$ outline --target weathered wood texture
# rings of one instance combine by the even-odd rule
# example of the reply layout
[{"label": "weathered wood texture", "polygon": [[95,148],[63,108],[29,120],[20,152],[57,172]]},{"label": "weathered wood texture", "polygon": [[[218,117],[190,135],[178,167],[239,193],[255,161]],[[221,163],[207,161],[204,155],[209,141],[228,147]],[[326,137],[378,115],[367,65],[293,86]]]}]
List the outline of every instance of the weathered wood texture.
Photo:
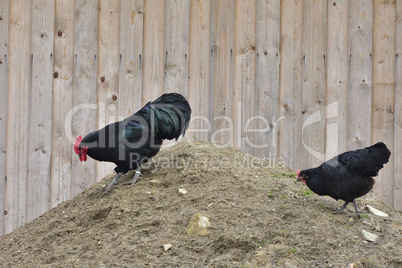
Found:
[{"label": "weathered wood texture", "polygon": [[396,38],[396,64],[395,75],[396,73],[395,82],[396,89],[395,92],[395,112],[394,147],[393,151],[394,155],[394,201],[393,205],[397,209],[402,211],[402,164],[401,166],[402,160],[402,75],[400,75],[402,72],[402,2],[399,1],[396,3],[397,11]]},{"label": "weathered wood texture", "polygon": [[189,42],[189,24],[190,4],[190,0],[166,0],[165,31],[165,49],[166,53],[164,83],[164,92],[177,92],[187,97],[188,93],[188,64]]},{"label": "weathered wood texture", "polygon": [[[98,27],[98,12],[93,12],[94,10],[98,11],[98,0],[75,0],[74,35],[74,64],[73,87],[73,108],[69,112],[68,116],[64,119],[66,128],[65,133],[70,142],[71,147],[75,140],[79,135],[83,136],[99,128],[99,123],[97,120],[97,97],[96,80],[98,60],[97,53]],[[76,154],[72,150],[72,173],[70,181],[63,181],[60,187],[60,201],[67,200],[98,180],[97,179],[96,172],[96,163],[93,161],[80,162]]]},{"label": "weathered wood texture", "polygon": [[211,93],[209,99],[211,116],[210,120],[212,127],[211,139],[225,146],[234,146],[234,136],[238,133],[234,128],[234,121],[237,115],[234,106],[234,71],[235,37],[235,22],[236,2],[232,0],[220,0],[216,1],[212,1],[211,14],[211,38],[210,69]]},{"label": "weathered wood texture", "polygon": [[53,51],[54,23],[54,1],[40,0],[33,0],[32,5],[31,44],[31,53],[32,57],[31,68],[30,105],[29,125],[28,138],[28,162],[27,195],[27,218],[30,219],[38,217],[49,209],[50,188],[44,186],[50,184],[50,170],[52,135],[52,91],[48,89],[52,89]]},{"label": "weathered wood texture", "polygon": [[5,206],[5,199],[6,190],[5,192],[6,180],[6,153],[7,145],[6,140],[7,130],[7,106],[8,108],[7,99],[8,86],[7,67],[7,61],[9,60],[8,53],[9,15],[9,0],[5,0],[0,2],[0,48],[0,235],[4,233],[5,223],[4,225],[5,214],[4,216]]},{"label": "weathered wood texture", "polygon": [[327,73],[326,98],[326,132],[325,161],[347,150],[347,120],[343,120],[347,117],[348,76],[348,67],[349,63],[348,50],[348,0],[328,1],[327,48],[327,64],[326,69]]},{"label": "weathered wood texture", "polygon": [[253,154],[259,157],[265,157],[269,159],[276,159],[278,155],[279,115],[279,67],[280,59],[279,55],[280,45],[280,29],[281,5],[279,0],[271,1],[257,0],[256,5],[257,12],[256,39],[256,66],[255,89],[255,104],[253,104],[255,111],[255,124],[253,127],[256,129],[254,143],[254,150]]},{"label": "weathered wood texture", "polygon": [[372,1],[360,0],[351,1],[349,3],[349,24],[348,28],[349,34],[349,50],[348,54],[349,60],[349,74],[347,128],[348,136],[347,134],[348,149],[351,150],[362,148],[371,143],[371,116],[366,116],[371,114],[372,88]]},{"label": "weathered wood texture", "polygon": [[[118,98],[119,66],[120,59],[119,52],[119,39],[120,17],[120,1],[99,0],[98,37],[98,50],[97,73],[97,91],[98,113],[98,128],[102,128],[111,123],[118,121]],[[112,163],[108,163],[96,162],[96,170],[97,178],[102,178],[109,173],[116,166]],[[99,146],[106,146],[103,144],[107,137],[99,137]]]},{"label": "weathered wood texture", "polygon": [[327,24],[327,1],[305,1],[303,5],[303,73],[302,96],[302,112],[303,116],[302,137],[303,148],[299,166],[302,168],[306,168],[319,165],[325,158],[325,136],[326,120],[325,116],[326,94],[326,78]]},{"label": "weathered wood texture", "polygon": [[32,111],[30,111],[31,66],[32,62],[31,53],[31,23],[32,5],[31,1],[27,1],[11,1],[10,5],[9,52],[8,71],[8,105],[7,116],[7,148],[5,194],[5,233],[9,232],[27,221],[26,213],[27,191],[28,180],[27,178],[29,121]]},{"label": "weathered wood texture", "polygon": [[286,0],[281,2],[280,31],[280,95],[279,103],[280,109],[280,118],[278,118],[279,140],[279,152],[278,159],[282,159],[286,164],[294,168],[299,168],[302,150],[304,150],[302,143],[302,109],[301,102],[302,96],[303,60],[303,1]]},{"label": "weathered wood texture", "polygon": [[[395,102],[395,49],[396,45],[395,41],[396,27],[396,4],[395,0],[388,1],[378,0],[373,0],[373,69],[372,80],[373,84],[372,93],[372,143],[382,141],[393,150],[394,146],[394,124]],[[380,175],[378,176],[372,193],[378,196],[388,204],[393,204],[394,188],[394,180],[388,178],[393,178],[394,158],[392,153],[389,163],[380,171]]]},{"label": "weathered wood texture", "polygon": [[188,98],[193,111],[191,124],[186,136],[187,140],[215,141],[224,146],[232,146],[279,164],[298,169],[313,167],[339,152],[365,147],[379,140],[384,141],[392,152],[392,159],[379,174],[373,195],[402,210],[401,162],[402,158],[402,95],[401,84],[402,4],[394,0],[269,1],[259,0],[146,0],[109,1],[103,0],[36,0],[32,1],[2,0],[0,6],[0,234],[9,232],[62,201],[69,199],[113,171],[114,165],[91,160],[82,163],[72,149],[75,139],[110,123],[127,117],[165,92],[180,92]]},{"label": "weathered wood texture", "polygon": [[190,105],[192,109],[192,117],[187,136],[189,140],[194,141],[200,140],[209,141],[211,133],[210,107],[210,87],[209,83],[210,71],[210,50],[211,28],[211,0],[204,0],[200,1],[192,0],[190,6],[189,44],[188,83],[188,97]]},{"label": "weathered wood texture", "polygon": [[72,147],[66,135],[65,124],[64,120],[72,107],[73,95],[74,54],[74,16],[75,10],[73,1],[65,0],[56,0],[55,5],[55,11],[53,61],[53,93],[52,124],[52,142],[50,188],[50,200],[49,198],[50,207],[56,206],[62,198],[61,198],[63,186],[70,183],[72,178]]},{"label": "weathered wood texture", "polygon": [[142,105],[146,104],[148,101],[153,100],[160,96],[164,91],[165,60],[166,55],[165,50],[165,24],[166,2],[157,0],[148,0],[144,2],[144,48],[143,53],[144,57],[143,68],[143,82]]},{"label": "weathered wood texture", "polygon": [[142,82],[142,64],[143,42],[143,22],[144,18],[143,14],[144,10],[144,4],[142,0],[121,1],[120,22],[120,56],[121,60],[120,64],[119,87],[119,91],[117,96],[118,104],[118,115],[121,117],[126,117],[132,114],[136,111],[141,108]]},{"label": "weathered wood texture", "polygon": [[236,133],[241,134],[234,136],[236,141],[235,146],[253,155],[256,141],[255,134],[255,130],[257,127],[257,121],[255,112],[256,94],[255,96],[256,78],[256,0],[248,0],[246,1],[236,1],[236,22],[234,60],[234,99],[233,108],[235,112],[232,114],[240,116],[239,118],[233,117],[236,121],[235,128]]}]

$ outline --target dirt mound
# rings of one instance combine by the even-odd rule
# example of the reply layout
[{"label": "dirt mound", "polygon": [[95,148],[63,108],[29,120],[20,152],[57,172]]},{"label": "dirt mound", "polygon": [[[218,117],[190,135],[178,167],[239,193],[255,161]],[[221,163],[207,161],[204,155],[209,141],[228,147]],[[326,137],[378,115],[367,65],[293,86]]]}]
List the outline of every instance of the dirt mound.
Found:
[{"label": "dirt mound", "polygon": [[[361,206],[369,204],[389,214],[389,218],[385,219],[371,214],[365,209],[360,218],[353,218],[353,205],[346,214],[332,214],[330,209],[338,208],[341,204],[328,197],[321,197],[314,194],[304,185],[296,182],[294,173],[288,169],[263,161],[230,148],[220,148],[208,143],[182,143],[159,153],[143,170],[143,178],[133,186],[117,184],[107,196],[100,198],[100,192],[112,180],[113,174],[81,193],[72,200],[63,203],[35,220],[0,238],[0,263],[5,267],[24,266],[75,267],[142,267],[146,266],[170,267],[346,267],[349,263],[360,262],[366,267],[402,267],[402,214],[375,200],[361,198],[358,202]],[[209,221],[209,226],[203,235],[188,234],[188,226],[195,216]],[[362,229],[379,235],[377,242],[368,242],[361,236]],[[132,179],[133,171],[122,177],[122,181]],[[165,244],[171,244],[171,248],[165,251]],[[180,193],[178,189],[184,189],[188,194]]]}]

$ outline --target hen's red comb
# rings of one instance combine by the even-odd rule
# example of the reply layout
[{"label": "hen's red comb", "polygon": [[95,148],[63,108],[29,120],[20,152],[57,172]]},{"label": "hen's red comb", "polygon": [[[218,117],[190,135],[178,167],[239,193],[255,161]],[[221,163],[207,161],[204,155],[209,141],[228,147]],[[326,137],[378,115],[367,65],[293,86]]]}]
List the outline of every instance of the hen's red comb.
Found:
[{"label": "hen's red comb", "polygon": [[297,178],[299,178],[300,173],[300,169],[298,172],[297,170]]},{"label": "hen's red comb", "polygon": [[82,140],[82,136],[78,136],[75,142],[74,146],[74,150],[77,155],[79,155],[81,153],[80,150],[79,146]]}]

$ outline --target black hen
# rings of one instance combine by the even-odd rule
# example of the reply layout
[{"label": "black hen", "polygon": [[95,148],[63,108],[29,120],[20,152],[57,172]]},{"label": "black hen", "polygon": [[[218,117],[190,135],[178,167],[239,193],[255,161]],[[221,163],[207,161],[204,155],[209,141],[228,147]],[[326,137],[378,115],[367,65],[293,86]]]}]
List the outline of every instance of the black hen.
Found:
[{"label": "black hen", "polygon": [[153,102],[149,102],[139,111],[124,120],[110,124],[103,128],[87,135],[83,139],[80,135],[76,141],[74,148],[76,154],[79,155],[80,161],[87,161],[87,155],[96,160],[101,161],[113,162],[118,166],[114,169],[117,175],[105,190],[106,194],[122,175],[130,170],[137,170],[132,183],[136,182],[140,174],[140,166],[158,153],[164,139],[178,139],[180,135],[184,135],[190,121],[191,109],[188,102],[182,95],[175,93],[169,93],[161,96]]},{"label": "black hen", "polygon": [[383,166],[389,160],[391,153],[383,142],[379,142],[372,146],[356,150],[343,153],[329,160],[316,168],[298,171],[297,176],[297,180],[307,184],[311,190],[319,195],[328,195],[336,200],[340,199],[346,202],[338,212],[343,212],[349,202],[353,202],[357,214],[359,211],[355,199],[368,193],[372,188],[375,182],[372,177],[377,176],[379,171]]}]

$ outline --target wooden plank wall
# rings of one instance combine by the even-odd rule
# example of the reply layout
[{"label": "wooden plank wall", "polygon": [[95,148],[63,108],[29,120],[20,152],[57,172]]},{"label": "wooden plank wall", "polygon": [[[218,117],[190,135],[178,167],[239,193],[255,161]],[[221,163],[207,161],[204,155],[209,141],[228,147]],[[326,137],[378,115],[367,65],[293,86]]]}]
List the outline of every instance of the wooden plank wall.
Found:
[{"label": "wooden plank wall", "polygon": [[6,164],[4,212],[5,232],[9,232],[27,221],[27,212],[26,201],[28,180],[27,179],[28,153],[28,139],[30,115],[31,73],[32,62],[31,45],[31,29],[32,1],[14,1],[10,4],[9,15],[10,22],[9,29],[9,53],[8,70],[7,133],[6,137],[7,145],[7,155]]},{"label": "wooden plank wall", "polygon": [[9,19],[9,1],[5,0],[0,2],[0,70],[0,234],[3,234],[5,230],[5,197],[6,193],[5,189],[6,183],[6,153],[7,145],[6,140],[7,130],[7,113],[8,103],[7,92],[8,84],[7,67],[7,63],[9,59],[8,55]]},{"label": "wooden plank wall", "polygon": [[188,94],[189,102],[193,112],[192,121],[187,132],[187,137],[191,140],[202,140],[206,141],[210,140],[210,131],[211,127],[210,112],[212,106],[210,104],[210,78],[210,53],[212,56],[212,50],[210,51],[211,29],[211,0],[202,0],[200,1],[192,1],[190,7],[189,38],[188,87]]},{"label": "wooden plank wall", "polygon": [[[73,117],[64,119],[66,122],[65,127],[71,126],[71,131],[65,131],[65,135],[72,135],[70,142],[70,146],[79,135],[84,136],[96,129],[99,129],[98,115],[96,107],[97,101],[97,76],[98,57],[97,53],[98,49],[98,12],[94,12],[94,10],[98,11],[98,0],[76,0],[74,8],[74,37],[74,59],[73,84],[71,89],[73,101],[73,107],[77,107],[80,109],[75,112]],[[72,153],[72,172],[70,181],[64,180],[60,186],[60,201],[67,200],[98,180],[96,173],[96,163],[93,161],[80,162],[73,150]]]},{"label": "wooden plank wall", "polygon": [[396,3],[397,10],[396,39],[396,48],[395,87],[395,118],[394,141],[394,201],[393,206],[401,210],[402,204],[402,164],[402,120],[402,75],[398,75],[402,73],[402,4],[400,1]]},{"label": "wooden plank wall", "polygon": [[0,234],[7,233],[65,200],[69,199],[113,171],[114,165],[92,161],[80,162],[71,148],[75,138],[132,114],[147,102],[166,92],[179,92],[189,99],[193,112],[187,140],[216,141],[222,145],[236,147],[256,156],[276,161],[296,169],[312,167],[342,151],[365,147],[380,140],[385,142],[392,151],[392,159],[380,173],[373,194],[398,209],[402,210],[402,142],[402,91],[401,58],[402,4],[394,0],[337,0],[325,1],[303,0],[298,1],[230,0],[123,0],[119,1],[93,0],[36,0],[32,1],[2,0],[0,7]]},{"label": "wooden plank wall", "polygon": [[27,214],[28,219],[34,218],[39,214],[46,212],[49,208],[50,188],[43,185],[50,185],[50,172],[52,133],[52,115],[52,90],[52,77],[53,61],[54,13],[55,5],[54,1],[36,0],[32,2],[31,41],[31,68],[30,103],[28,107],[30,107],[28,139],[28,159],[27,192],[26,198]]},{"label": "wooden plank wall", "polygon": [[66,135],[64,120],[60,120],[60,118],[66,118],[72,107],[73,97],[74,52],[74,12],[75,14],[74,2],[67,0],[55,0],[55,10],[53,62],[53,97],[52,120],[52,144],[50,182],[50,197],[49,199],[50,207],[56,206],[58,202],[67,199],[67,185],[71,185],[72,175],[72,147]]},{"label": "wooden plank wall", "polygon": [[[373,72],[372,77],[372,142],[382,141],[391,148],[394,148],[394,124],[395,102],[395,49],[396,45],[395,41],[396,27],[396,4],[395,0],[391,1],[373,0],[373,63],[372,68]],[[382,180],[377,180],[373,190],[373,193],[389,204],[393,204],[394,188],[394,180],[384,178],[393,178],[394,156],[392,153],[389,163],[380,172]]]},{"label": "wooden plank wall", "polygon": [[301,101],[302,97],[303,55],[303,1],[286,0],[281,2],[280,29],[280,68],[279,87],[280,95],[279,99],[280,115],[283,120],[279,120],[279,146],[278,158],[280,158],[288,165],[295,168],[299,166],[302,153],[302,105]]}]

